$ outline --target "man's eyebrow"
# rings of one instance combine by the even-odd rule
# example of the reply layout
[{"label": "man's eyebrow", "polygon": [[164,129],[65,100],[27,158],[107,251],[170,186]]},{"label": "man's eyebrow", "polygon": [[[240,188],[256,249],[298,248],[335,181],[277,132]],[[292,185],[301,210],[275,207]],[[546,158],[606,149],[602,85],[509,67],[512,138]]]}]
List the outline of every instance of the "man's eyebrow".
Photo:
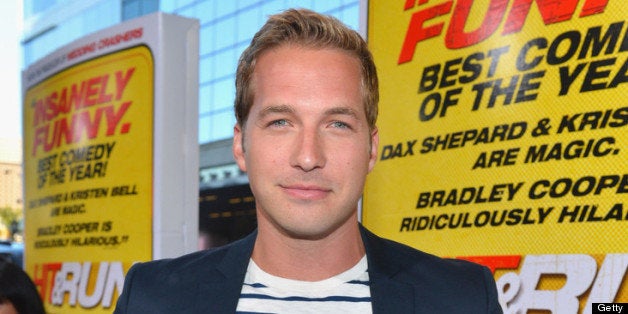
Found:
[{"label": "man's eyebrow", "polygon": [[[295,109],[292,106],[284,104],[279,105],[270,105],[264,108],[260,112],[260,118],[264,118],[266,116],[271,114],[286,113],[294,113]],[[357,118],[358,116],[357,112],[353,109],[349,107],[338,106],[338,107],[329,108],[323,113],[328,116],[333,115],[345,115],[349,116],[353,118]]]},{"label": "man's eyebrow", "polygon": [[260,111],[260,117],[264,117],[270,114],[279,113],[292,113],[295,111],[294,110],[291,106],[287,105],[271,105],[264,108]]},{"label": "man's eyebrow", "polygon": [[358,115],[354,109],[347,107],[334,107],[329,109],[324,112],[328,115],[347,115],[357,119]]}]

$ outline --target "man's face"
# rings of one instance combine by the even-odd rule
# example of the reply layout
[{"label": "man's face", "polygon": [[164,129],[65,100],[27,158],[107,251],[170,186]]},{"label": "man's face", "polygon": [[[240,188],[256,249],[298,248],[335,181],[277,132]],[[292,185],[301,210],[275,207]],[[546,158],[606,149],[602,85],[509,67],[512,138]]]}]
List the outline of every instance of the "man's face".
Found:
[{"label": "man's face", "polygon": [[292,46],[282,46],[265,52],[258,58],[253,75],[252,86],[254,94],[254,102],[244,126],[236,126],[234,136],[234,156],[241,169],[248,172],[251,188],[255,196],[259,227],[268,226],[292,238],[315,239],[327,236],[342,227],[357,223],[356,211],[367,173],[371,171],[376,161],[378,140],[377,130],[370,131],[366,118],[361,90],[361,73],[358,59],[341,51],[330,49],[315,49]]}]

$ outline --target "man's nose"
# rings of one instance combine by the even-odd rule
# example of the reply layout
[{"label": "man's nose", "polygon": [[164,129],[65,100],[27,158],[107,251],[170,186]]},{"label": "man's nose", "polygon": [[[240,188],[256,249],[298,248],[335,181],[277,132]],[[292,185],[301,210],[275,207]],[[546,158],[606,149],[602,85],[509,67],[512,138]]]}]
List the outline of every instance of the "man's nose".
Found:
[{"label": "man's nose", "polygon": [[299,168],[304,171],[308,172],[325,166],[326,160],[324,141],[321,134],[316,130],[309,130],[305,129],[300,131],[295,141],[290,161],[291,162],[291,166]]}]

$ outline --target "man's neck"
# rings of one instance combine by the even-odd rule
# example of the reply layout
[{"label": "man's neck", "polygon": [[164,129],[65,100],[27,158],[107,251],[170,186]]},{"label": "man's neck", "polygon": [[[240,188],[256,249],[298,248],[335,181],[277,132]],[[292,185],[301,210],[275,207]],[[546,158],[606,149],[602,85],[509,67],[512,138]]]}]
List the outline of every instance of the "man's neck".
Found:
[{"label": "man's neck", "polygon": [[298,239],[288,236],[269,226],[258,225],[258,233],[252,256],[256,264],[266,272],[276,276],[291,279],[307,281],[317,281],[329,278],[341,273],[353,267],[366,254],[357,222],[347,224],[321,239]]}]

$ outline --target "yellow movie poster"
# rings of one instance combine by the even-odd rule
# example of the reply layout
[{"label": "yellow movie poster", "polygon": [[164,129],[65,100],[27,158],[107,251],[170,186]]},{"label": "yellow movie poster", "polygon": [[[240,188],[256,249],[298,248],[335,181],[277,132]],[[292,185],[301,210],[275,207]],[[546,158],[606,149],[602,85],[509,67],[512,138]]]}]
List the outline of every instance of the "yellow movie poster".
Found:
[{"label": "yellow movie poster", "polygon": [[391,1],[368,1],[368,41],[373,52],[380,79],[379,151],[378,164],[368,178],[363,203],[362,222],[374,232],[436,255],[471,260],[488,266],[494,271],[500,302],[505,313],[591,313],[593,303],[628,302],[628,206],[628,27],[626,2],[617,0],[395,0]]},{"label": "yellow movie poster", "polygon": [[[67,313],[88,309],[95,313],[111,313],[124,282],[124,275],[133,262],[152,259],[153,113],[153,58],[147,46],[139,45],[102,55],[63,69],[26,90],[24,97],[24,152],[26,236],[25,248],[27,257],[26,269],[35,281],[49,313]],[[94,46],[81,46],[64,57],[70,59],[107,42],[98,40]],[[134,36],[142,36],[142,28],[134,30]]]}]

